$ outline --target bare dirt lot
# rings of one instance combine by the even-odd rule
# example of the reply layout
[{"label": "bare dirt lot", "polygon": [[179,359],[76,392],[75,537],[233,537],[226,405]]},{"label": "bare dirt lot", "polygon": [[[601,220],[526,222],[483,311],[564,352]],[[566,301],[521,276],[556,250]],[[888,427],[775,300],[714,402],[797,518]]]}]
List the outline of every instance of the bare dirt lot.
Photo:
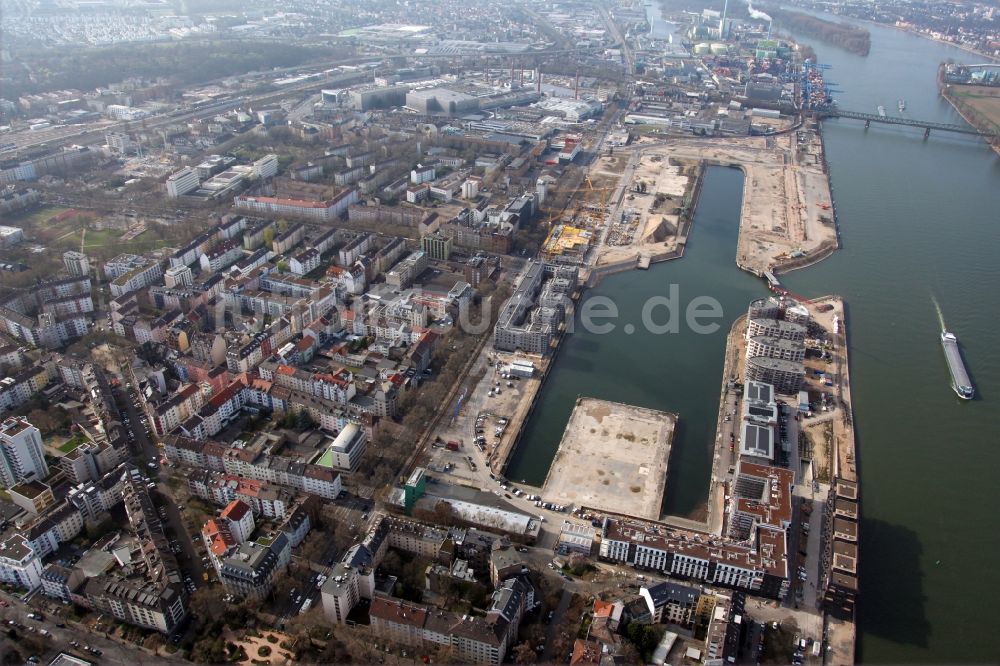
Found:
[{"label": "bare dirt lot", "polygon": [[679,139],[665,146],[655,146],[645,149],[643,161],[658,156],[665,160],[702,161],[707,164],[740,167],[746,176],[737,255],[737,264],[756,274],[771,270],[810,263],[823,257],[838,246],[828,180],[822,169],[822,151],[818,135],[804,129],[798,133],[772,137],[749,137],[720,141]]},{"label": "bare dirt lot", "polygon": [[679,214],[684,197],[691,180],[693,167],[674,164],[660,155],[640,156],[636,163],[631,182],[626,184],[627,193],[620,209],[620,215],[607,221],[611,225],[597,261],[599,266],[638,258],[642,254],[652,255],[669,252],[676,249],[678,241]]},{"label": "bare dirt lot", "polygon": [[670,413],[588,398],[580,398],[573,411],[543,488],[543,498],[557,503],[582,505],[606,511],[650,519],[659,519],[668,461],[676,417]]}]

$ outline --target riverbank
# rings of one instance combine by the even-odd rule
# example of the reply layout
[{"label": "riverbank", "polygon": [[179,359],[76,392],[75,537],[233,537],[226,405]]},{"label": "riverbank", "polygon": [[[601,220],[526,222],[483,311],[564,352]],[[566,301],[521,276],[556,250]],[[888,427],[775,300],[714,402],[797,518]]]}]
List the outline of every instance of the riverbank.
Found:
[{"label": "riverbank", "polygon": [[[1000,132],[1000,92],[996,88],[947,84],[943,81],[941,67],[939,67],[937,78],[938,89],[940,94],[968,124],[980,131],[996,133]],[[1000,136],[986,141],[996,153],[1000,156]]]},{"label": "riverbank", "polygon": [[998,62],[996,56],[986,53],[965,45],[952,42],[923,32],[914,27],[906,26],[882,24],[859,19],[852,19],[854,20],[881,26],[888,27],[943,45],[961,50],[985,59],[991,62]]},{"label": "riverbank", "polygon": [[[852,400],[848,332],[845,302],[838,296],[829,296],[810,301],[816,304],[830,304],[832,309],[817,314],[818,320],[830,333],[833,347],[834,409],[827,413],[830,417],[829,434],[832,438],[830,485],[820,482],[820,498],[825,490],[828,497],[827,506],[835,507],[823,516],[823,556],[820,561],[820,580],[823,585],[817,587],[817,594],[822,589],[827,590],[826,597],[835,598],[842,588],[853,584],[853,590],[858,591],[858,573],[860,566],[859,544],[856,532],[853,542],[840,541],[841,535],[833,523],[841,519],[837,488],[853,488],[855,520],[861,517],[860,500],[857,494],[860,482],[857,464],[857,441],[854,423],[854,409]],[[830,613],[825,615],[828,638],[827,663],[854,663],[857,649],[857,620],[855,614],[848,619]],[[816,420],[802,430],[815,443],[817,439],[812,432],[818,427],[827,428]],[[841,551],[844,544],[855,552],[852,562]],[[814,478],[818,480],[823,470],[817,470],[814,462],[813,469]],[[844,573],[843,566],[853,568],[851,574]]]},{"label": "riverbank", "polygon": [[990,62],[1000,62],[997,57],[963,44],[953,42],[921,31],[914,25],[906,23],[902,25],[898,22],[891,24],[853,16],[839,14],[807,8],[796,8],[801,12],[815,17],[834,18],[840,21],[864,26],[890,30],[921,38],[939,45],[963,51],[985,59]]},{"label": "riverbank", "polygon": [[778,26],[808,38],[814,39],[863,57],[867,57],[870,51],[870,35],[867,29],[849,23],[832,21],[811,14],[771,5],[766,5],[763,10],[770,14]]}]

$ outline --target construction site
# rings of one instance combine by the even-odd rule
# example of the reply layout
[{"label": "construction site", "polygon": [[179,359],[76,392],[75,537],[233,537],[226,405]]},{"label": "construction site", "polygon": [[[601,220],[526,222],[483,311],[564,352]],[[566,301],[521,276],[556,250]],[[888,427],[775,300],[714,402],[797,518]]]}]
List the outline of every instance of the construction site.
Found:
[{"label": "construction site", "polygon": [[[739,238],[736,259],[740,267],[757,275],[802,267],[825,258],[839,246],[833,202],[824,163],[821,138],[814,130],[801,129],[783,135],[760,137],[743,137],[720,141],[707,141],[703,139],[677,139],[666,146],[650,138],[640,139],[635,150],[639,156],[632,173],[628,173],[630,196],[646,182],[647,195],[671,197],[680,189],[679,175],[669,170],[657,171],[654,165],[695,164],[730,166],[741,169],[745,176]],[[646,237],[657,228],[654,214],[646,217]],[[609,261],[622,259],[609,247]],[[662,219],[665,225],[671,222],[670,216],[664,215]]]},{"label": "construction site", "polygon": [[541,256],[548,262],[581,265],[592,263],[590,251],[598,246],[608,222],[608,203],[621,175],[613,174],[598,174],[592,170],[587,176],[581,171],[563,178],[570,183],[579,182],[574,186],[546,191],[546,202],[543,206],[543,212],[546,216],[545,223],[548,232],[541,249]]},{"label": "construction site", "polygon": [[671,413],[589,398],[579,398],[564,431],[562,439],[543,485],[542,495],[552,502],[659,521],[671,445],[677,417]]},{"label": "construction site", "polygon": [[647,154],[637,151],[630,155],[606,156],[594,166],[597,173],[608,176],[618,170],[618,177],[623,179],[623,195],[619,205],[610,215],[608,232],[596,262],[598,267],[636,260],[642,257],[674,257],[687,239],[683,221],[691,211],[694,187],[697,180],[698,166],[696,162],[669,159],[660,154]]}]

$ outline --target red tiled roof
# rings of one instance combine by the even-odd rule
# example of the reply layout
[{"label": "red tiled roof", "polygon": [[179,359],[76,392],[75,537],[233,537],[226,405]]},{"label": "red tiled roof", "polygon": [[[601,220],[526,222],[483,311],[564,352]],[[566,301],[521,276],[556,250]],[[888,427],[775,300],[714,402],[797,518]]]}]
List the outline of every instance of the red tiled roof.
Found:
[{"label": "red tiled roof", "polygon": [[615,606],[614,603],[597,599],[594,603],[593,610],[595,618],[606,617],[610,617],[612,614]]},{"label": "red tiled roof", "polygon": [[576,664],[599,664],[601,657],[601,649],[599,643],[586,641],[581,639],[576,639],[574,643],[574,647],[570,663],[572,666]]},{"label": "red tiled roof", "polygon": [[264,204],[268,204],[307,208],[328,208],[327,202],[287,198],[260,196],[252,197],[238,197],[237,204],[244,202],[259,202]]},{"label": "red tiled roof", "polygon": [[238,522],[242,520],[250,510],[250,507],[245,503],[240,500],[232,500],[226,507],[221,514],[221,517],[225,518],[234,522]]}]

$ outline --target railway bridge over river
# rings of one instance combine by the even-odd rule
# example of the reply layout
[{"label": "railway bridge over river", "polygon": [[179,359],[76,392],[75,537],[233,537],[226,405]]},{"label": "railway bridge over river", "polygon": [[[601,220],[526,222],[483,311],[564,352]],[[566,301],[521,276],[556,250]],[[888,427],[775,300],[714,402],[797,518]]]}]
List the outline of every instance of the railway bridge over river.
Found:
[{"label": "railway bridge over river", "polygon": [[844,118],[864,121],[866,130],[873,123],[878,123],[923,128],[925,138],[929,136],[932,130],[950,132],[978,136],[991,141],[1000,138],[1000,133],[982,131],[968,125],[960,125],[936,122],[917,119],[867,113],[833,108],[819,112],[819,118]]}]

